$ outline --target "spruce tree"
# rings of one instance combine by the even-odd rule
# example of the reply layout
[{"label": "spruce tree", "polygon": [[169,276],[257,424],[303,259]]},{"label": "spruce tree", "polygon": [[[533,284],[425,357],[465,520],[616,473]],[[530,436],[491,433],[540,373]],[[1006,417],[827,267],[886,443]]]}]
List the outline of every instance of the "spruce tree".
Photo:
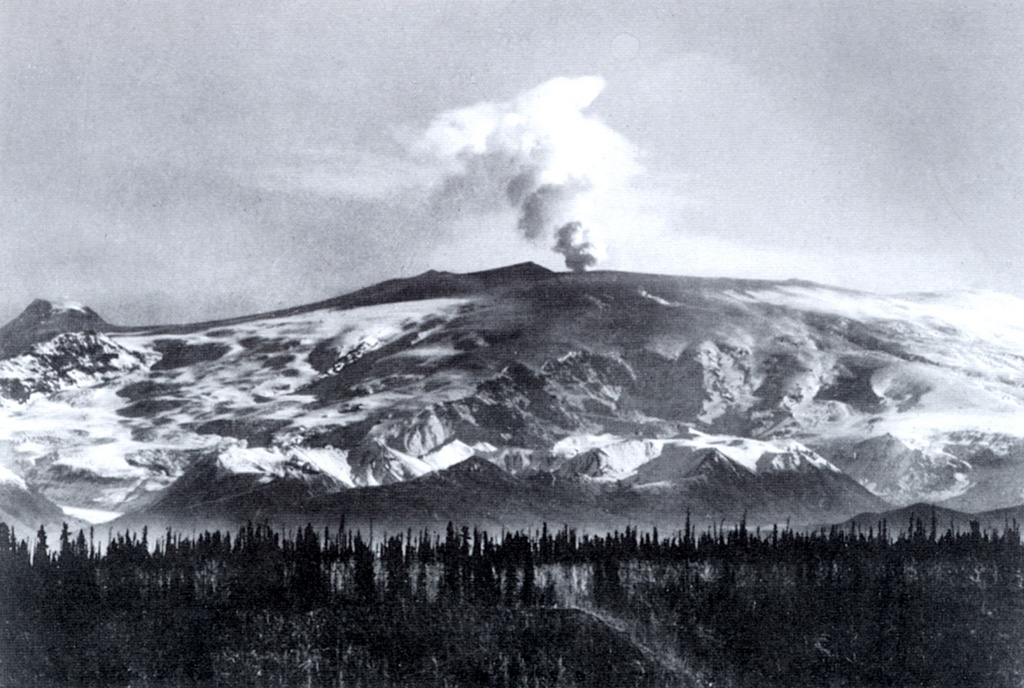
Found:
[{"label": "spruce tree", "polygon": [[37,532],[37,539],[32,560],[33,566],[39,568],[49,565],[49,559],[47,543],[47,536],[45,528],[42,524]]},{"label": "spruce tree", "polygon": [[373,553],[370,549],[362,540],[361,536],[357,533],[354,545],[354,578],[355,594],[358,601],[365,603],[373,602],[376,598],[376,587],[374,569],[374,558]]}]

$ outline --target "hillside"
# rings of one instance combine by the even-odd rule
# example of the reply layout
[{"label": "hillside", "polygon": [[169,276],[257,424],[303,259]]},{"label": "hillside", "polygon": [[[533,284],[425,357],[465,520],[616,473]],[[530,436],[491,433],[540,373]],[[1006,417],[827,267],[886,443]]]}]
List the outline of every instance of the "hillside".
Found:
[{"label": "hillside", "polygon": [[[556,273],[529,264],[467,275],[434,272],[381,284],[317,304],[211,323],[134,328],[71,327],[0,361],[0,464],[59,506],[155,519],[200,518],[232,522],[258,516],[300,519],[312,513],[414,521],[478,518],[500,525],[578,518],[596,523],[680,523],[687,509],[709,521],[751,514],[758,523],[790,518],[796,523],[840,522],[859,513],[923,501],[946,503],[965,512],[1018,506],[1024,499],[1024,304],[1009,296],[976,293],[885,297],[804,283],[708,279],[608,272]],[[446,489],[442,477],[472,457],[487,462],[489,490],[458,480]],[[33,320],[23,315],[2,329],[7,341],[16,341]]]}]

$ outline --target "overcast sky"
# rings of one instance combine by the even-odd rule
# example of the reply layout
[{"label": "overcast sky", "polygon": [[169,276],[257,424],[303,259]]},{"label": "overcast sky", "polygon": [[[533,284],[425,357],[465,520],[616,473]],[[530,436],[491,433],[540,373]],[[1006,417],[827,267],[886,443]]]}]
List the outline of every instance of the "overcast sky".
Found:
[{"label": "overcast sky", "polygon": [[459,113],[518,113],[538,87],[559,76],[568,84],[603,84],[603,91],[570,107],[593,132],[628,152],[629,172],[592,188],[606,248],[605,268],[683,274],[805,279],[876,291],[991,289],[1024,295],[1024,3],[758,2],[473,2],[52,2],[0,0],[0,321],[13,317],[35,296],[86,302],[111,321],[129,323],[183,321],[246,313],[325,298],[377,281],[432,269],[473,270],[529,259],[564,270],[547,237],[529,241],[517,229],[517,208],[488,197],[438,204],[461,158],[423,151],[427,131]]}]

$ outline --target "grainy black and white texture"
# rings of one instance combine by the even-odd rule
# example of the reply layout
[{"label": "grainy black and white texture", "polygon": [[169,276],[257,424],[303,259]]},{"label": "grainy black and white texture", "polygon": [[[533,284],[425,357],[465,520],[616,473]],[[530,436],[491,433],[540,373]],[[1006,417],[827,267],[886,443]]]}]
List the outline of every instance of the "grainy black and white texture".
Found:
[{"label": "grainy black and white texture", "polygon": [[0,1],[0,572],[0,686],[1024,686],[1024,548],[1024,284],[1021,280],[1024,157],[1024,9],[1016,4],[609,2],[18,3]]},{"label": "grainy black and white texture", "polygon": [[[530,244],[517,229],[526,192],[573,177],[572,191],[599,186],[591,217],[601,228],[609,269],[677,274],[809,280],[877,291],[925,291],[980,287],[1024,296],[1019,272],[1024,91],[1020,30],[1024,11],[1017,3],[719,2],[302,2],[137,4],[117,7],[95,0],[68,6],[62,2],[4,2],[0,19],[0,126],[3,132],[0,216],[0,320],[9,320],[34,298],[83,301],[116,323],[186,322],[289,306],[430,269],[466,272],[529,260],[560,269],[553,238]],[[530,111],[537,117],[504,126],[505,136],[485,144],[477,127],[463,176],[452,179],[452,149],[425,135],[447,114],[476,113],[470,129],[492,116]],[[525,102],[555,78],[581,80],[575,89],[560,85],[543,104]],[[498,189],[484,181],[507,172],[511,158],[520,183]],[[559,159],[543,160],[550,143]]]}]

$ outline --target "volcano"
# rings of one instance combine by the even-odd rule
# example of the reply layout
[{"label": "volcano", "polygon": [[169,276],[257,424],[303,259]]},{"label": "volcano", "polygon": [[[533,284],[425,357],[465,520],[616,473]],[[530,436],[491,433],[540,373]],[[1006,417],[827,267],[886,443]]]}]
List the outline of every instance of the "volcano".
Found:
[{"label": "volcano", "polygon": [[435,272],[386,282],[318,303],[222,321],[170,326],[112,327],[86,307],[60,308],[39,301],[0,331],[0,466],[23,488],[70,513],[102,512],[142,523],[231,524],[255,518],[372,521],[396,527],[473,520],[504,527],[538,525],[545,520],[606,527],[635,523],[677,527],[690,511],[694,519],[821,524],[925,501],[968,512],[1017,507],[1024,499],[1024,305],[1012,296],[977,292],[883,296],[807,283],[697,278],[615,272],[560,273],[525,264],[470,274]]}]

